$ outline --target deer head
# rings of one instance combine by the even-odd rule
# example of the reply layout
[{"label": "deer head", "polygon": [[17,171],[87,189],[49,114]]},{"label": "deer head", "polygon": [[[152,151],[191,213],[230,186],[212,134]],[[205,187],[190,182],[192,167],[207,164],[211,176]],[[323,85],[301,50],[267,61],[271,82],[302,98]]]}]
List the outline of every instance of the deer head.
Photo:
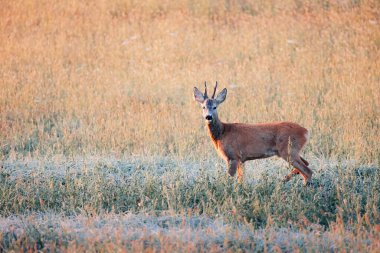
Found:
[{"label": "deer head", "polygon": [[214,98],[215,96],[216,91],[218,83],[216,82],[213,93],[211,98],[208,97],[207,92],[207,85],[205,81],[205,90],[204,94],[195,87],[194,86],[193,92],[194,90],[194,99],[202,106],[204,119],[208,122],[211,122],[218,119],[217,110],[218,106],[222,103],[223,103],[226,98],[227,93],[227,89],[225,88],[218,94],[216,98]]}]

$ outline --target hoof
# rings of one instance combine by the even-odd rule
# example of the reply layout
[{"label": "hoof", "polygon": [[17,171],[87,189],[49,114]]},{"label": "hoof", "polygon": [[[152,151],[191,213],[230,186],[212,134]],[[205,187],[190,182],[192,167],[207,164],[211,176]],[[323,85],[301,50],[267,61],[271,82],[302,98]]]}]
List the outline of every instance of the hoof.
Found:
[{"label": "hoof", "polygon": [[304,185],[305,187],[312,186],[313,186],[313,184],[309,179],[308,181],[304,181]]},{"label": "hoof", "polygon": [[228,172],[229,176],[234,177],[236,173],[236,170],[228,170]]}]

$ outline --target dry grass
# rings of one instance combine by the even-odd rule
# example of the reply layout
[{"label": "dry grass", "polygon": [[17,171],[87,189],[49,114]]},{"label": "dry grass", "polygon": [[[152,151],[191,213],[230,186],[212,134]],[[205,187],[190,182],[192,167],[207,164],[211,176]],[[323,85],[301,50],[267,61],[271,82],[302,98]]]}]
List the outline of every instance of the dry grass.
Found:
[{"label": "dry grass", "polygon": [[[173,217],[188,217],[187,210],[212,218],[221,217],[228,225],[253,226],[258,229],[288,229],[288,221],[297,225],[302,238],[318,238],[316,234],[306,231],[309,225],[298,221],[306,217],[312,226],[323,226],[330,243],[343,246],[329,250],[352,249],[354,244],[344,244],[355,233],[368,236],[373,241],[358,241],[356,251],[371,251],[380,241],[371,235],[379,229],[379,215],[380,119],[380,5],[378,1],[327,1],[254,1],[182,0],[173,2],[167,1],[58,1],[21,1],[2,1],[0,11],[0,155],[3,164],[0,170],[0,215],[7,221],[10,214],[19,214],[18,219],[25,219],[31,211],[71,214],[88,216],[88,208],[108,222],[103,213],[113,212],[122,217],[124,212],[143,213],[170,211]],[[219,113],[222,120],[230,122],[296,121],[311,131],[311,138],[305,152],[315,173],[315,187],[304,191],[297,181],[285,186],[276,182],[286,171],[283,163],[275,159],[247,164],[247,177],[244,186],[237,186],[233,180],[228,179],[204,129],[200,109],[192,98],[192,87],[206,81],[211,82],[220,81],[220,86],[229,88],[228,96]],[[97,168],[110,169],[110,177],[120,178],[121,182],[102,181],[100,172],[70,174],[65,170],[71,166],[84,170]],[[282,250],[319,250],[317,245],[301,244],[302,239],[289,247],[279,244]],[[167,168],[174,185],[169,189],[162,181],[162,175],[153,170]],[[189,176],[196,181],[187,182],[188,171],[203,171],[205,167],[215,172],[217,181],[198,172]],[[241,244],[241,249],[278,250],[274,245],[258,240],[259,249]],[[119,163],[105,166],[93,157],[116,157]],[[158,200],[141,209],[136,202],[146,197]],[[194,196],[206,197],[201,209],[195,211]],[[188,250],[210,250],[211,245],[201,243]],[[242,213],[239,219],[229,218],[234,206]],[[121,178],[134,176],[136,185],[127,185]],[[57,186],[66,177],[72,188]],[[293,205],[280,205],[284,194]],[[104,196],[98,195],[97,182],[103,187]],[[139,168],[154,168],[139,176]],[[13,248],[3,240],[0,247]],[[35,174],[33,182],[28,177],[33,170]],[[35,231],[47,231],[43,224]],[[8,231],[6,226],[1,228],[0,235]],[[85,167],[80,159],[91,161]],[[111,189],[119,194],[114,200]],[[37,234],[34,230],[28,234],[31,238]],[[44,165],[53,163],[50,170]],[[253,193],[260,193],[256,200]]]}]

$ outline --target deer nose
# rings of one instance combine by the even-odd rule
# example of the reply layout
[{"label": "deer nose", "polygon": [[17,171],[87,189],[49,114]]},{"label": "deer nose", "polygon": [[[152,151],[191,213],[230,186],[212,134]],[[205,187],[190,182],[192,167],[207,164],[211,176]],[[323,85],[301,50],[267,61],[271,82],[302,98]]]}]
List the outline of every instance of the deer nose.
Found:
[{"label": "deer nose", "polygon": [[212,116],[210,115],[208,115],[204,118],[207,120],[212,120]]}]

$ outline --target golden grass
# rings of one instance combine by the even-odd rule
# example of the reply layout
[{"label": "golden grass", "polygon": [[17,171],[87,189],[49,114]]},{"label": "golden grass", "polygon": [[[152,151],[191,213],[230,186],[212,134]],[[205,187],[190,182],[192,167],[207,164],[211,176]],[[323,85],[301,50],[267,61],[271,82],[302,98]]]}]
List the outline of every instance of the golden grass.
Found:
[{"label": "golden grass", "polygon": [[175,3],[150,1],[139,4],[121,1],[90,3],[86,2],[13,1],[2,5],[0,23],[1,59],[0,108],[2,157],[13,157],[28,154],[47,156],[54,154],[76,155],[105,153],[128,154],[199,155],[213,148],[202,127],[201,111],[192,99],[192,87],[206,81],[212,83],[216,80],[229,89],[227,101],[220,109],[221,118],[226,121],[255,122],[284,120],[298,122],[311,130],[312,136],[308,150],[320,156],[342,156],[372,162],[379,159],[380,53],[379,5],[376,1],[336,3],[332,1],[309,2],[287,1],[281,3],[253,2],[187,1],[179,1]]}]

